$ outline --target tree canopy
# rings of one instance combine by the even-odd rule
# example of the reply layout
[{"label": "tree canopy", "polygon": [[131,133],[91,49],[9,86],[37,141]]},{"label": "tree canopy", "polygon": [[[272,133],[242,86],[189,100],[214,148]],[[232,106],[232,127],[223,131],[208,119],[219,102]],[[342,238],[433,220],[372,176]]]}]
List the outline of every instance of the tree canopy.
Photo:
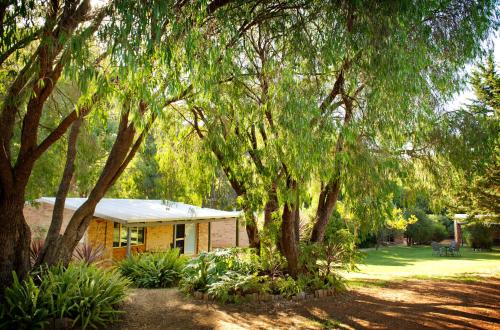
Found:
[{"label": "tree canopy", "polygon": [[[2,78],[0,112],[0,213],[2,229],[0,236],[0,282],[8,283],[12,269],[23,275],[29,268],[30,233],[22,213],[24,201],[52,191],[57,196],[53,220],[39,263],[67,261],[87,227],[97,204],[105,195],[148,198],[173,198],[211,206],[218,195],[220,207],[244,209],[251,247],[260,248],[259,224],[255,214],[263,214],[264,232],[276,232],[271,240],[288,260],[290,275],[299,273],[300,242],[321,243],[338,201],[342,201],[342,212],[352,218],[358,228],[379,228],[389,220],[395,223],[401,218],[394,201],[396,187],[408,185],[433,164],[456,166],[458,178],[473,172],[478,190],[495,193],[495,187],[488,188],[497,172],[494,161],[483,162],[485,155],[494,155],[496,149],[473,141],[474,126],[489,126],[488,141],[498,141],[498,80],[493,63],[474,78],[479,100],[469,111],[474,116],[442,114],[440,107],[464,85],[463,67],[484,54],[482,43],[499,23],[495,1],[391,1],[387,2],[278,0],[266,1],[196,0],[192,1],[120,0],[94,4],[90,0],[49,2],[23,1],[0,3],[0,74]],[[59,234],[66,195],[87,196],[87,201],[76,211],[63,235]],[[456,141],[478,145],[469,148],[466,163],[455,158]],[[303,221],[310,223],[307,231],[300,229]],[[478,198],[473,207],[483,210]]]}]

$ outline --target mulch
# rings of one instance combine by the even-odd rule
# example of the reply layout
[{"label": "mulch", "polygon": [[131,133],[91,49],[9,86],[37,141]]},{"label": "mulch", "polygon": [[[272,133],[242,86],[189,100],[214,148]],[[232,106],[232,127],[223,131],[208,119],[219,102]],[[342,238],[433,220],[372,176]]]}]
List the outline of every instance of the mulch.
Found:
[{"label": "mulch", "polygon": [[500,278],[486,278],[480,281],[468,282],[441,280],[412,280],[391,282],[383,287],[357,287],[333,296],[299,301],[279,301],[226,305],[197,300],[187,297],[175,289],[134,289],[123,307],[125,312],[120,321],[107,329],[284,329],[450,329],[500,329]]}]

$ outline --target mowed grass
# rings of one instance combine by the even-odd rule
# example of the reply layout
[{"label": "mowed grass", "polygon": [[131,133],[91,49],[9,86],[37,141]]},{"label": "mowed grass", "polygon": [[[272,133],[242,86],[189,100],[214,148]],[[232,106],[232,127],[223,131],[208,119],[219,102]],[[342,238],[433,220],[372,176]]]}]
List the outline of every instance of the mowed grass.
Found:
[{"label": "mowed grass", "polygon": [[489,252],[483,251],[477,252],[467,248],[461,248],[461,256],[451,257],[453,256],[433,256],[431,247],[385,247],[378,250],[372,249],[367,249],[363,251],[364,258],[358,266],[359,271],[344,275],[349,279],[353,281],[357,279],[372,279],[383,280],[413,278],[441,278],[454,277],[472,280],[476,277],[489,276],[500,276],[500,250],[498,247]]}]

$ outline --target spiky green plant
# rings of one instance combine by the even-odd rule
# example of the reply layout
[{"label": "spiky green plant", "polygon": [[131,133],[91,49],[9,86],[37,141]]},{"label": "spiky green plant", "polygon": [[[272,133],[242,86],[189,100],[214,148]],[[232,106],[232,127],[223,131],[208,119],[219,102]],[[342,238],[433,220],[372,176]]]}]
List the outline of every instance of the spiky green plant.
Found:
[{"label": "spiky green plant", "polygon": [[188,257],[180,255],[179,249],[172,249],[164,252],[152,252],[134,255],[122,261],[118,264],[118,268],[123,276],[128,277],[136,286],[146,288],[164,288],[173,286],[177,284],[181,277],[182,272],[187,262]]}]

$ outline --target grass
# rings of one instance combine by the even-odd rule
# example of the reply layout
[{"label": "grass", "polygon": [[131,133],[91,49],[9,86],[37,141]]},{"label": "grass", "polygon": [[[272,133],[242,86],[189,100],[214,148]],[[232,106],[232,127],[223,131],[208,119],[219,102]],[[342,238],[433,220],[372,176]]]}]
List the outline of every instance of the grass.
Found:
[{"label": "grass", "polygon": [[[358,272],[346,274],[347,279],[349,279],[352,286],[385,286],[384,280],[393,280],[411,278],[418,278],[455,279],[465,281],[475,281],[484,276],[500,276],[500,249],[497,248],[490,252],[483,251],[479,252],[472,251],[472,249],[466,248],[461,249],[461,256],[453,257],[447,257],[433,256],[431,247],[385,247],[378,250],[372,249],[367,249],[364,251],[365,259],[360,263]],[[377,279],[377,281],[365,281],[362,279]]]}]

